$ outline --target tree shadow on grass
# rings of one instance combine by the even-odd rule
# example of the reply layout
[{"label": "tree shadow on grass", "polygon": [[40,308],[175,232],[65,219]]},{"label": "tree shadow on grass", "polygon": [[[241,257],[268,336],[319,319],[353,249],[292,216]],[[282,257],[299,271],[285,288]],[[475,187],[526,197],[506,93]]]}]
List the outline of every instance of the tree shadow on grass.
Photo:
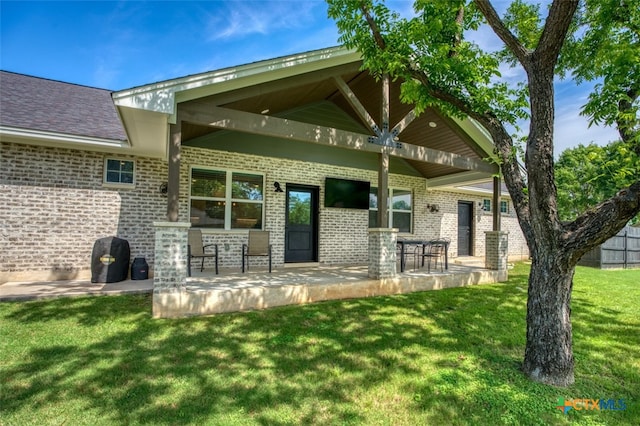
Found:
[{"label": "tree shadow on grass", "polygon": [[[526,279],[515,274],[509,284],[458,289],[272,309],[263,311],[174,320],[152,320],[149,296],[74,299],[42,301],[1,306],[0,322],[28,328],[50,327],[57,334],[56,341],[31,344],[22,358],[8,361],[1,373],[4,390],[0,396],[0,406],[9,419],[20,419],[52,409],[65,407],[63,421],[89,423],[95,418],[107,423],[166,424],[350,424],[373,423],[408,424],[487,424],[513,424],[562,423],[564,418],[554,413],[553,389],[527,381],[519,371],[524,345],[526,302]],[[627,335],[626,324],[617,324],[615,312],[600,312],[597,321],[607,321],[609,338],[615,341]],[[582,316],[595,308],[579,302]],[[88,338],[74,339],[74,335],[90,334]]]}]

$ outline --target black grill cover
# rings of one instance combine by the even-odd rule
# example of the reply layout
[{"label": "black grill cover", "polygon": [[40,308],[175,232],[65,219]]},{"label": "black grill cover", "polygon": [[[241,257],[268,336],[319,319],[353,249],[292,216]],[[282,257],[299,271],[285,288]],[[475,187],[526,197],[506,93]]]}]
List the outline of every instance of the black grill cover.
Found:
[{"label": "black grill cover", "polygon": [[111,283],[126,280],[128,275],[129,270],[130,250],[128,241],[115,237],[107,237],[96,240],[93,248],[91,264],[92,274],[91,283]]},{"label": "black grill cover", "polygon": [[131,280],[144,280],[148,279],[149,267],[147,262],[145,258],[141,257],[136,257],[132,263],[131,268]]}]

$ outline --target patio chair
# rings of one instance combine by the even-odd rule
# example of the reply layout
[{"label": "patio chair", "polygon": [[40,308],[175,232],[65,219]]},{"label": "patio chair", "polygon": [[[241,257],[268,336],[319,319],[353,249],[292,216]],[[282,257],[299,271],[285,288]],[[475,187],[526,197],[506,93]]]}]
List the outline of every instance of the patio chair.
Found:
[{"label": "patio chair", "polygon": [[242,249],[242,272],[245,273],[245,258],[246,260],[246,268],[248,271],[249,263],[249,257],[256,256],[268,256],[269,260],[269,273],[272,273],[272,246],[269,242],[269,231],[265,231],[249,230],[248,244],[243,244]]},{"label": "patio chair", "polygon": [[[413,250],[410,249],[410,245],[398,242],[396,246],[396,259],[401,263],[400,267],[401,271],[405,271],[406,269],[407,258],[410,256],[414,256],[414,270],[415,268],[415,252],[419,247],[421,248],[423,246],[417,246],[413,248]],[[402,256],[404,252],[404,257]]]},{"label": "patio chair", "polygon": [[[198,258],[202,259],[201,264],[201,272],[203,271],[205,258],[215,258],[215,270],[216,276],[219,272],[218,267],[218,248],[217,244],[211,244],[203,245],[202,234],[201,230],[197,229],[191,229],[188,233],[188,244],[187,248],[188,260],[188,276],[191,277],[191,258]],[[206,249],[209,247],[213,247],[215,253],[207,253]]]},{"label": "patio chair", "polygon": [[437,268],[439,262],[442,273],[444,270],[444,260],[447,242],[443,240],[434,240],[425,245],[423,253],[416,253],[422,260],[422,265],[423,267],[426,259],[428,271],[430,274],[431,266],[431,262],[434,261],[434,267]]}]

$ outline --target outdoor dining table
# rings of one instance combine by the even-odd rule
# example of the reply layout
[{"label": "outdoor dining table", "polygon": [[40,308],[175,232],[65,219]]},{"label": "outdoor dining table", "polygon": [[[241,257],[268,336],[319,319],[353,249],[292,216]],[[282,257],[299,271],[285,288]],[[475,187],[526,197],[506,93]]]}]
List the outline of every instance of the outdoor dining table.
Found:
[{"label": "outdoor dining table", "polygon": [[400,245],[400,253],[401,259],[400,266],[401,272],[404,272],[406,263],[405,258],[406,246],[422,246],[423,255],[427,246],[433,243],[443,243],[445,246],[445,269],[449,270],[448,269],[448,250],[450,241],[445,239],[421,240],[402,239],[398,239],[396,244]]}]

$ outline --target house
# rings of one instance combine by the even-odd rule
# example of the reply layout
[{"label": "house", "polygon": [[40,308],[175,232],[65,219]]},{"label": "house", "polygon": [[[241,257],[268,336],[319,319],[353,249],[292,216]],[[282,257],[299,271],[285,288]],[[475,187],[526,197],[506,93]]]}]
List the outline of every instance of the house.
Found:
[{"label": "house", "polygon": [[241,267],[241,247],[250,228],[270,230],[275,268],[291,263],[332,264],[368,263],[370,228],[397,228],[399,237],[451,238],[450,257],[485,256],[486,231],[509,233],[508,255],[526,255],[527,249],[508,195],[500,189],[497,165],[484,160],[493,156],[491,138],[475,121],[446,118],[433,109],[416,116],[412,106],[399,102],[400,82],[374,78],[362,69],[358,53],[340,48],[329,48],[155,83],[115,92],[0,71],[0,239],[0,281],[84,278],[89,275],[92,245],[99,238],[114,235],[129,241],[132,257],[145,257],[154,270],[157,224],[174,222],[202,228],[205,241],[220,245],[220,267]]}]

